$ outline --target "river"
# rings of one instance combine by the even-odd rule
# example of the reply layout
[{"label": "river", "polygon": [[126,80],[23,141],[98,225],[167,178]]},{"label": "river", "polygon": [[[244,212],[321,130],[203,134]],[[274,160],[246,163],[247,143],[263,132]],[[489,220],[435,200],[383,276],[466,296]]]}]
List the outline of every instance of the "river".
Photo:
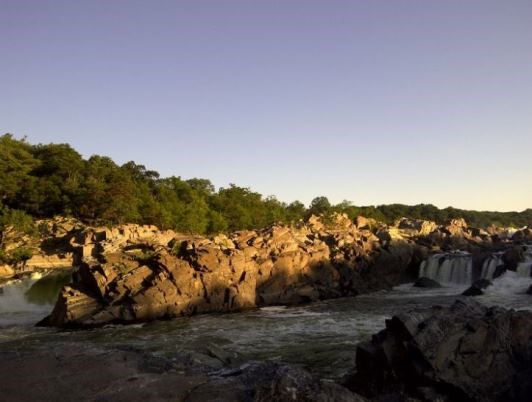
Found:
[{"label": "river", "polygon": [[[207,345],[214,345],[227,351],[239,354],[243,359],[276,360],[299,365],[325,378],[337,379],[353,367],[357,342],[368,340],[371,335],[384,328],[385,320],[395,314],[414,308],[436,305],[450,305],[468,285],[450,284],[442,288],[430,289],[413,288],[411,284],[404,284],[393,289],[355,297],[323,301],[301,306],[287,307],[283,306],[269,307],[239,313],[223,314],[213,314],[133,325],[111,325],[98,329],[74,331],[34,327],[35,323],[51,312],[58,290],[69,279],[67,274],[50,273],[41,277],[37,275],[23,280],[5,284],[0,295],[0,350],[29,350],[61,345],[92,344],[100,346],[135,348],[170,357],[184,351],[201,351]],[[525,293],[532,280],[509,271],[494,281],[494,285],[476,299],[484,304],[532,310],[532,296]]]}]

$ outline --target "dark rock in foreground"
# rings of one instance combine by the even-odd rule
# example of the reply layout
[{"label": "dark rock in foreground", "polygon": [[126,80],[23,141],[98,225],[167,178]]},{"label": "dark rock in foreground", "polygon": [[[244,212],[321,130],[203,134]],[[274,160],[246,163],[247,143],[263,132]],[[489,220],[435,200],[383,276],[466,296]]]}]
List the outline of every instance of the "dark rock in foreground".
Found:
[{"label": "dark rock in foreground", "polygon": [[472,286],[465,290],[462,294],[462,295],[467,296],[478,296],[483,294],[483,290],[492,285],[491,281],[487,279],[479,279],[472,284]]},{"label": "dark rock in foreground", "polygon": [[424,400],[463,401],[532,401],[532,312],[508,310],[496,307],[488,308],[470,299],[457,301],[449,308],[437,307],[425,310],[418,310],[395,316],[386,322],[386,329],[373,337],[372,341],[360,346],[357,351],[357,370],[347,378],[345,384],[351,389],[367,397],[378,399],[386,397],[390,400],[403,400],[408,397]]},{"label": "dark rock in foreground", "polygon": [[532,285],[528,288],[527,293],[527,294],[532,295]]},{"label": "dark rock in foreground", "polygon": [[427,288],[440,288],[442,287],[440,283],[432,279],[425,277],[420,277],[415,281],[413,285],[414,287]]},{"label": "dark rock in foreground", "polygon": [[279,363],[268,363],[252,362],[232,366],[217,358],[199,353],[183,353],[170,360],[145,354],[135,350],[108,350],[75,346],[27,353],[0,351],[0,387],[1,391],[0,400],[22,402],[67,400],[72,401],[184,401],[191,402],[220,401],[264,402],[271,401],[361,402],[365,399],[334,383],[318,380],[302,369]]}]

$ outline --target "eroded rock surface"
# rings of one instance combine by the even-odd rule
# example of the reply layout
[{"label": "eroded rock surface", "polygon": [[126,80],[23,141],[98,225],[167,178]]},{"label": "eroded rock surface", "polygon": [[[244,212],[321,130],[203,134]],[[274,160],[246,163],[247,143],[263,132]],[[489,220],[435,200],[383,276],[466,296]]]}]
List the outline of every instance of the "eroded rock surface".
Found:
[{"label": "eroded rock surface", "polygon": [[195,352],[184,352],[169,359],[162,358],[131,349],[113,350],[78,346],[59,347],[25,353],[0,350],[1,400],[23,402],[38,401],[171,401],[194,402],[214,401],[225,402],[239,401],[244,402],[286,401],[329,402],[363,402],[364,398],[335,383],[319,380],[300,368],[280,363],[246,362],[233,364],[210,354]]},{"label": "eroded rock surface", "polygon": [[395,285],[409,275],[408,267],[417,265],[423,256],[422,246],[403,243],[383,245],[369,229],[360,229],[344,216],[340,216],[335,224],[325,230],[315,218],[311,224],[300,227],[275,226],[257,231],[241,231],[229,236],[217,236],[211,239],[179,236],[172,232],[161,233],[154,229],[144,236],[126,236],[118,241],[108,232],[83,232],[75,241],[84,250],[89,245],[88,251],[81,256],[79,268],[71,285],[64,288],[48,321],[50,325],[91,327],[111,322],[133,322],[211,312],[239,311],[259,306],[302,303],[317,300],[352,295]]},{"label": "eroded rock surface", "polygon": [[113,322],[126,323],[212,312],[229,312],[270,305],[287,305],[358,294],[388,288],[417,278],[419,263],[431,253],[460,244],[466,249],[485,248],[492,240],[489,234],[468,227],[464,220],[454,220],[440,227],[433,222],[402,219],[392,227],[361,217],[354,221],[339,213],[326,223],[313,215],[306,224],[297,226],[276,226],[254,231],[241,231],[228,235],[218,235],[211,238],[181,235],[171,231],[161,231],[153,226],[124,225],[113,228],[86,228],[69,233],[63,238],[71,247],[78,270],[71,285],[64,288],[50,317],[44,323],[58,326],[91,327]]},{"label": "eroded rock surface", "polygon": [[470,299],[457,301],[450,307],[438,307],[397,315],[386,322],[386,329],[374,336],[372,340],[358,348],[356,357],[357,365],[356,371],[345,381],[349,388],[370,398],[392,400],[403,400],[414,397],[418,400],[463,401],[532,401],[532,312],[508,310],[496,307],[488,308]]}]

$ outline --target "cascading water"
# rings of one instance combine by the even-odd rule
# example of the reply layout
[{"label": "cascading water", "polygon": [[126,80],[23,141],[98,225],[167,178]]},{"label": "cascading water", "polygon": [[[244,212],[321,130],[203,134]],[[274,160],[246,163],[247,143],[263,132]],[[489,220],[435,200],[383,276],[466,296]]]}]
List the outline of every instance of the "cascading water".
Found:
[{"label": "cascading water", "polygon": [[525,245],[524,257],[524,261],[518,263],[516,270],[518,276],[530,278],[532,275],[532,245],[527,245],[526,247]]},{"label": "cascading water", "polygon": [[472,280],[472,259],[470,253],[460,252],[456,252],[454,253],[444,253],[432,255],[426,260],[421,263],[419,274],[420,277],[426,277],[437,281],[441,283],[459,284],[464,285],[471,284]]},{"label": "cascading water", "polygon": [[58,294],[61,287],[70,281],[71,275],[70,271],[45,274],[39,273],[34,273],[28,278],[9,282],[0,288],[0,328],[18,324],[34,324],[49,313]]},{"label": "cascading water", "polygon": [[494,253],[485,260],[483,264],[481,274],[481,278],[491,280],[495,277],[494,276],[496,270],[498,266],[504,265],[504,261],[502,259],[502,253]]}]

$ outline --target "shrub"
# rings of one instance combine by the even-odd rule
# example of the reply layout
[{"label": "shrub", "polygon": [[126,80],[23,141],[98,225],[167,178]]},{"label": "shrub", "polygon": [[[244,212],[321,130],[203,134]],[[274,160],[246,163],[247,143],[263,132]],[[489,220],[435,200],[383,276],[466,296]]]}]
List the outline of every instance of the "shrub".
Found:
[{"label": "shrub", "polygon": [[32,235],[36,235],[36,230],[33,218],[21,210],[5,208],[0,209],[0,232],[2,232],[7,228],[11,226],[17,231]]},{"label": "shrub", "polygon": [[29,260],[33,255],[33,254],[32,250],[25,247],[19,247],[12,252],[9,259],[11,264],[15,264],[21,262]]}]

